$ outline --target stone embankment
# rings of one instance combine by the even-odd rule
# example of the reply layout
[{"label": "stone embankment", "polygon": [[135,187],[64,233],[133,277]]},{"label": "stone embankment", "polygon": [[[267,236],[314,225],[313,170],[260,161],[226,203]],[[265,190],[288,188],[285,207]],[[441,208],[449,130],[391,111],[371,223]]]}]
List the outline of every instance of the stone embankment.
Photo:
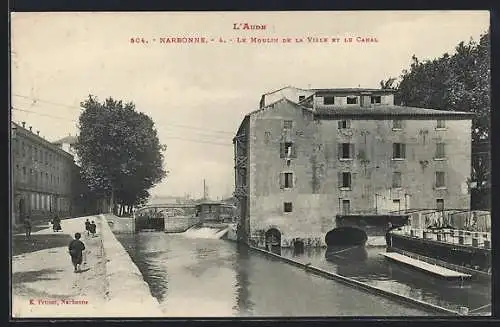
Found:
[{"label": "stone embankment", "polygon": [[106,312],[109,316],[118,317],[131,316],[154,317],[162,316],[158,300],[152,296],[148,284],[145,282],[141,273],[119,241],[115,237],[108,223],[108,217],[115,220],[122,219],[112,215],[101,215],[101,236],[106,266],[107,294]]}]

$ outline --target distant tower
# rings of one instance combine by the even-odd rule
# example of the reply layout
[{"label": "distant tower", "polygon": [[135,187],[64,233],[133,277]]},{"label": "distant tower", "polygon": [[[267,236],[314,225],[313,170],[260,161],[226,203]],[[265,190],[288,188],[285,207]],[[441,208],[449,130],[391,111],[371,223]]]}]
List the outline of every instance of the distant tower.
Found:
[{"label": "distant tower", "polygon": [[205,178],[203,181],[203,198],[204,200],[208,199],[208,186],[206,184]]}]

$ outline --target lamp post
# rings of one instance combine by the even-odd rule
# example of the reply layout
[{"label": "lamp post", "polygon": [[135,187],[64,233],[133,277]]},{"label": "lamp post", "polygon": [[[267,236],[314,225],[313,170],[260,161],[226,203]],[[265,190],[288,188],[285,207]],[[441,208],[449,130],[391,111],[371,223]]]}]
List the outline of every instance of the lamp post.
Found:
[{"label": "lamp post", "polygon": [[381,195],[377,193],[375,195],[375,210],[376,212],[374,213],[378,214],[378,197]]}]

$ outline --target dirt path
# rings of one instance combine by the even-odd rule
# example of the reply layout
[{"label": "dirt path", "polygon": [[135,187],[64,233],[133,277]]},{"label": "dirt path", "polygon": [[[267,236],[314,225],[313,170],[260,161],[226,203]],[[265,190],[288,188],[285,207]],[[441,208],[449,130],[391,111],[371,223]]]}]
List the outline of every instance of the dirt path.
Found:
[{"label": "dirt path", "polygon": [[[33,238],[44,241],[36,243],[38,247],[45,245],[44,249],[32,252],[26,251],[22,254],[12,257],[12,317],[94,317],[101,316],[100,311],[106,301],[106,293],[105,263],[103,257],[101,240],[99,236],[94,238],[88,237],[83,233],[85,219],[79,218],[62,221],[63,233],[55,233],[48,229],[42,230],[33,234]],[[86,248],[86,262],[81,273],[74,273],[67,247],[68,241],[75,232],[81,232]],[[100,231],[100,218],[93,217]],[[61,247],[62,239],[66,237],[65,245]]]}]

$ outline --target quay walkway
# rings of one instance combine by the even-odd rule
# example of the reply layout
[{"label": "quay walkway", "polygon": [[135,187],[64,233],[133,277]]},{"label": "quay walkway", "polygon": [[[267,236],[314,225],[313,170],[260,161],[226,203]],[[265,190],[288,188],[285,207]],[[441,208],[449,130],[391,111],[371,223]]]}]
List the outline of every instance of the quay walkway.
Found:
[{"label": "quay walkway", "polygon": [[[48,225],[35,227],[30,240],[26,239],[24,234],[14,234],[12,241],[13,256],[12,261],[12,294],[11,313],[13,318],[76,318],[87,317],[91,318],[104,317],[154,317],[163,316],[156,300],[150,293],[149,288],[142,276],[110,229],[105,215],[65,219],[61,221],[62,232],[54,232]],[[74,273],[67,247],[76,232],[81,233],[86,249],[84,253],[84,262],[81,273]],[[96,237],[86,236],[84,224],[86,219],[95,221],[97,228]]]}]

